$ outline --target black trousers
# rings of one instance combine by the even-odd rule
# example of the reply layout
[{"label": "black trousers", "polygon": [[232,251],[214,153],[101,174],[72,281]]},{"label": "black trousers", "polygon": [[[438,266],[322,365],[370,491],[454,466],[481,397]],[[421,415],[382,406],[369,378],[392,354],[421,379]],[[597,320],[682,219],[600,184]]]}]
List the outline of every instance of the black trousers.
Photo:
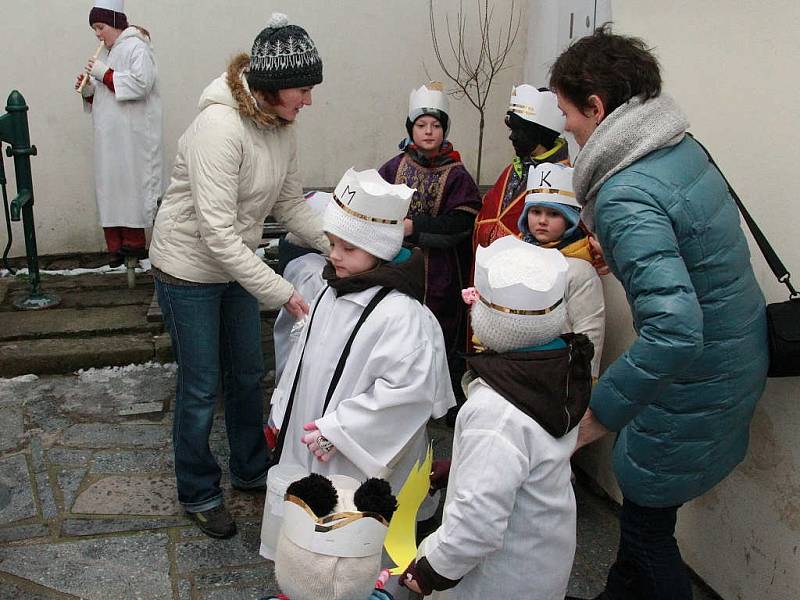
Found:
[{"label": "black trousers", "polygon": [[653,508],[640,506],[625,498],[620,513],[620,542],[616,560],[610,569],[603,598],[609,600],[692,600],[692,589],[688,570],[683,561],[674,535],[678,506],[662,508]]}]

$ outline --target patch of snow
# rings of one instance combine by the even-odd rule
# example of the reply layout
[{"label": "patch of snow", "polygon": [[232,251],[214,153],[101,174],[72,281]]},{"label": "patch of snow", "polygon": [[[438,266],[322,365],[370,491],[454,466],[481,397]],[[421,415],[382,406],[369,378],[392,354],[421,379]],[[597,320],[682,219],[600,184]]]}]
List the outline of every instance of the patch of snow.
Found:
[{"label": "patch of snow", "polygon": [[[112,269],[109,265],[104,265],[96,268],[80,268],[60,270],[50,270],[40,269],[40,274],[47,275],[74,276],[90,273],[109,274],[123,274],[127,271],[124,265]],[[142,273],[149,272],[151,268],[151,264],[148,258],[139,261],[139,266],[135,269],[136,273]],[[17,269],[15,275],[28,275],[28,268]],[[10,276],[9,270],[4,269],[0,269],[0,277],[6,277]]]},{"label": "patch of snow", "polygon": [[28,383],[36,381],[40,378],[36,374],[26,374],[11,378],[6,379],[4,378],[0,378],[0,383]]},{"label": "patch of snow", "polygon": [[106,383],[112,378],[126,377],[128,375],[135,373],[140,373],[152,369],[159,368],[174,373],[177,369],[177,363],[162,363],[151,361],[139,364],[130,364],[126,366],[120,366],[84,369],[81,369],[74,373],[85,383]]}]

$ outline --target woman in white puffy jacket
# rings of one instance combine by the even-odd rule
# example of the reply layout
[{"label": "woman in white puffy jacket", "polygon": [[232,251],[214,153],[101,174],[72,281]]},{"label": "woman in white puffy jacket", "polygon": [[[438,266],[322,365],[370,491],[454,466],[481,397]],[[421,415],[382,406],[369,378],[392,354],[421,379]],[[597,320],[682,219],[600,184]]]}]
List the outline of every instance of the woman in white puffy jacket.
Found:
[{"label": "woman in white puffy jacket", "polygon": [[199,104],[200,112],[180,139],[171,182],[157,216],[150,251],[159,302],[179,366],[173,432],[178,499],[205,534],[222,539],[236,534],[236,525],[224,507],[220,481],[221,472],[208,444],[219,382],[223,380],[227,432],[230,449],[230,478],[234,488],[246,490],[264,488],[268,458],[263,432],[263,373],[259,305],[273,309],[282,306],[298,318],[308,311],[308,305],[287,281],[275,274],[255,253],[261,238],[264,219],[270,215],[319,250],[327,252],[329,245],[318,217],[304,202],[297,164],[296,138],[292,125],[301,108],[311,104],[311,89],[322,81],[322,64],[314,44],[302,27],[288,24],[287,16],[275,13],[265,29],[257,36],[251,55],[241,54],[232,60],[226,72],[204,89]]}]

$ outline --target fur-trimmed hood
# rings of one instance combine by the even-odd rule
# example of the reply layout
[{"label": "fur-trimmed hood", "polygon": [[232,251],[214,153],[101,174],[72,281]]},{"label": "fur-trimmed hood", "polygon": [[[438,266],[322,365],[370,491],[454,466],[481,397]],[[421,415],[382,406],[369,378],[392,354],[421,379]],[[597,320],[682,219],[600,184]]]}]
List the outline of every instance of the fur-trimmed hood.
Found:
[{"label": "fur-trimmed hood", "polygon": [[208,85],[201,95],[199,105],[201,111],[208,106],[214,104],[223,104],[236,109],[241,115],[250,119],[259,127],[272,128],[290,124],[276,115],[260,109],[248,86],[245,75],[249,67],[250,57],[245,52],[233,57],[228,66],[227,71]]}]

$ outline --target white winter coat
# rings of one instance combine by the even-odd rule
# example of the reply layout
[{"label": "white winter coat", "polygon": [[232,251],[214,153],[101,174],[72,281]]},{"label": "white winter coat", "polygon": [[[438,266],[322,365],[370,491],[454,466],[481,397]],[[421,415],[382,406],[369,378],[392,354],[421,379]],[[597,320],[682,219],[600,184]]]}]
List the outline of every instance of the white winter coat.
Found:
[{"label": "white winter coat", "polygon": [[[301,352],[305,348],[299,381],[280,462],[300,465],[309,472],[346,475],[362,480],[372,476],[388,479],[395,494],[399,491],[414,463],[425,454],[428,443],[426,425],[429,419],[443,416],[455,403],[449,376],[441,329],[430,310],[409,296],[394,290],[377,305],[358,333],[338,385],[324,417],[322,410],[328,387],[344,346],[364,308],[378,291],[378,287],[336,297],[332,289],[325,287],[310,328],[306,327],[300,342],[294,346],[279,384],[273,393],[270,421],[279,428],[282,423]],[[315,420],[320,432],[336,446],[338,452],[327,464],[317,460],[302,442],[303,425]]]},{"label": "white winter coat", "polygon": [[199,283],[221,283],[236,280],[265,307],[275,308],[287,302],[293,291],[292,285],[272,271],[254,252],[261,240],[264,220],[269,215],[321,251],[328,252],[329,244],[321,229],[321,218],[304,202],[298,165],[296,136],[293,127],[280,125],[277,117],[259,110],[247,86],[243,72],[249,62],[247,55],[240,55],[233,60],[227,72],[211,83],[202,93],[199,105],[201,111],[180,139],[171,181],[156,219],[149,257],[154,266],[172,276]]},{"label": "white winter coat", "polygon": [[94,127],[95,187],[100,223],[104,227],[148,228],[152,226],[156,204],[163,191],[162,126],[162,110],[157,80],[158,74],[150,40],[137,27],[127,27],[119,36],[110,51],[104,48],[98,58],[113,70],[114,93],[100,82],[94,81],[94,97],[91,107]]},{"label": "white winter coat", "polygon": [[567,283],[565,296],[567,315],[563,333],[573,332],[585,334],[594,345],[594,356],[591,363],[592,378],[598,379],[604,342],[605,328],[605,312],[603,288],[602,283],[593,265],[585,259],[566,256],[568,264]]},{"label": "white winter coat", "polygon": [[444,592],[434,593],[433,598],[473,599],[484,598],[523,598],[527,600],[564,600],[575,552],[576,506],[570,479],[571,471],[569,461],[577,439],[578,427],[559,439],[552,437],[534,420],[527,416],[478,378],[468,387],[468,400],[459,412],[455,428],[453,452],[442,525],[421,544],[417,558],[425,556],[433,569],[442,576],[455,580],[463,578],[457,586]]}]

